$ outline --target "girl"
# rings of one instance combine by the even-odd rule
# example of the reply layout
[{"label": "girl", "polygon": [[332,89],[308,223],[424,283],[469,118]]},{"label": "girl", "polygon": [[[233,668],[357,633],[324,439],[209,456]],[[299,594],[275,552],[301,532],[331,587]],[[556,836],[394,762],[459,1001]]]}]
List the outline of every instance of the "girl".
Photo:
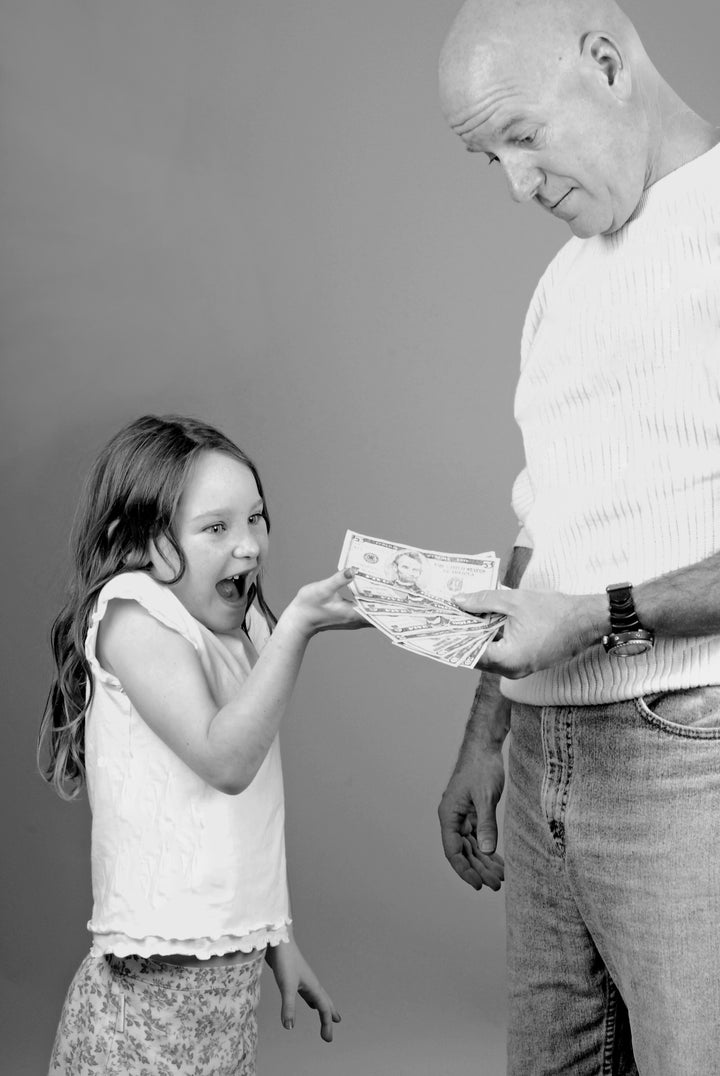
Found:
[{"label": "girl", "polygon": [[52,642],[57,669],[40,732],[40,745],[48,738],[50,758],[44,775],[66,799],[74,797],[87,779],[92,818],[93,945],[69,988],[51,1059],[52,1076],[141,1076],[252,1074],[255,1070],[256,1010],[263,955],[272,969],[281,992],[283,1025],[293,1027],[296,991],[319,1012],[322,1038],[329,1042],[339,1015],[293,939],[286,882],[283,794],[277,731],[311,636],[329,628],[360,628],[366,623],[341,591],[351,571],[303,587],[277,621],[263,597],[261,575],[268,551],[269,518],[259,476],[252,462],[218,430],[188,418],[144,416],[122,429],[102,451],[87,479],[73,532],[75,569],[70,596],[53,627]]}]

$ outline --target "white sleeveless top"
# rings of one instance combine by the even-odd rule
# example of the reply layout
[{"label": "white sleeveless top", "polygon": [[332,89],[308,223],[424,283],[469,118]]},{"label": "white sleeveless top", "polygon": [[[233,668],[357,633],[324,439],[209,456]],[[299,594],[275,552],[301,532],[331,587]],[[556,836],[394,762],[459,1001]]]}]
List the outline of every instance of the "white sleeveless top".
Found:
[{"label": "white sleeveless top", "polygon": [[135,600],[159,621],[188,640],[196,651],[218,708],[234,698],[270,634],[260,610],[252,608],[247,621],[252,641],[214,634],[192,617],[169,588],[142,572],[128,572],[115,577],[102,588],[90,619],[85,650],[93,673],[94,696],[86,716],[86,761],[88,790],[92,816],[92,881],[94,905],[88,929],[92,932],[95,952],[118,955],[187,954],[203,958],[238,950],[246,952],[288,939],[289,910],[284,839],[284,798],[279,744],[277,736],[252,783],[238,796],[224,794],[203,781],[153,732],[130,702],[117,678],[100,667],[95,653],[98,628],[111,599]]}]

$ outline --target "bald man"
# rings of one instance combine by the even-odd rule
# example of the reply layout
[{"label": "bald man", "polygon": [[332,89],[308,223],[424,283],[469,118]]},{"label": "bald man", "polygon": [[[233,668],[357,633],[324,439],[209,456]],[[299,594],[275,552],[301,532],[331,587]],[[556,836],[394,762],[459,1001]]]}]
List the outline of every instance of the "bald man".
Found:
[{"label": "bald man", "polygon": [[536,203],[574,233],[541,278],[524,325],[515,413],[523,435],[526,463],[513,488],[513,503],[522,528],[505,580],[513,590],[476,594],[463,603],[470,612],[498,611],[507,615],[503,638],[488,647],[460,755],[439,810],[446,857],[468,885],[500,888],[504,864],[497,852],[496,808],[505,783],[502,744],[510,729],[505,859],[510,1008],[508,1046],[509,1076],[639,1074],[646,1076],[705,1076],[720,1072],[720,163],[720,131],[687,107],[653,67],[629,18],[610,0],[469,0],[452,26],[439,62],[444,116],[468,149],[503,169],[513,200]]}]

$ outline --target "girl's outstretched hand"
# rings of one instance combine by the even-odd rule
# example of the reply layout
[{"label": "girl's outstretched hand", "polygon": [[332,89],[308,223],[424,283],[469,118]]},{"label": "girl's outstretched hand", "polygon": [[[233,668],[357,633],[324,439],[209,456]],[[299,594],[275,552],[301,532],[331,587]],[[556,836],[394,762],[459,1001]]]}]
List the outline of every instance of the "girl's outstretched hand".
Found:
[{"label": "girl's outstretched hand", "polygon": [[342,593],[355,574],[354,569],[346,568],[326,579],[303,586],[280,618],[297,624],[299,628],[307,634],[311,635],[321,631],[333,629],[355,629],[370,626],[358,611],[352,600]]},{"label": "girl's outstretched hand", "polygon": [[340,1023],[341,1017],[333,1002],[302,955],[290,930],[288,942],[282,942],[275,946],[269,946],[266,952],[266,961],[271,968],[281,995],[281,1021],[286,1030],[294,1027],[296,996],[299,995],[309,1007],[318,1011],[321,1025],[320,1034],[324,1041],[331,1042],[333,1038],[333,1023]]}]

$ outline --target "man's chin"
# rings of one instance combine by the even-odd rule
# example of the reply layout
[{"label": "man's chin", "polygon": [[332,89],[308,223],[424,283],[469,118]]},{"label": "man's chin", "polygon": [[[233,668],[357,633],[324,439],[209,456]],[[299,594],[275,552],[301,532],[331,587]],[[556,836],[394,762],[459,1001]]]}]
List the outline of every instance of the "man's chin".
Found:
[{"label": "man's chin", "polygon": [[573,234],[578,238],[584,239],[592,237],[603,233],[602,229],[593,226],[578,220],[569,220],[568,225]]},{"label": "man's chin", "polygon": [[617,224],[613,221],[608,227],[605,221],[583,219],[581,215],[567,221],[568,226],[576,237],[585,239],[600,235],[609,235],[622,226]]},{"label": "man's chin", "polygon": [[620,229],[626,221],[622,216],[618,217],[608,205],[591,205],[580,206],[580,212],[562,218],[576,237],[585,239],[601,235],[609,235]]},{"label": "man's chin", "polygon": [[621,230],[633,217],[637,210],[637,206],[631,210],[621,210],[615,209],[602,216],[598,215],[594,219],[580,216],[568,221],[569,226],[578,238],[588,238],[598,235],[609,236]]}]

